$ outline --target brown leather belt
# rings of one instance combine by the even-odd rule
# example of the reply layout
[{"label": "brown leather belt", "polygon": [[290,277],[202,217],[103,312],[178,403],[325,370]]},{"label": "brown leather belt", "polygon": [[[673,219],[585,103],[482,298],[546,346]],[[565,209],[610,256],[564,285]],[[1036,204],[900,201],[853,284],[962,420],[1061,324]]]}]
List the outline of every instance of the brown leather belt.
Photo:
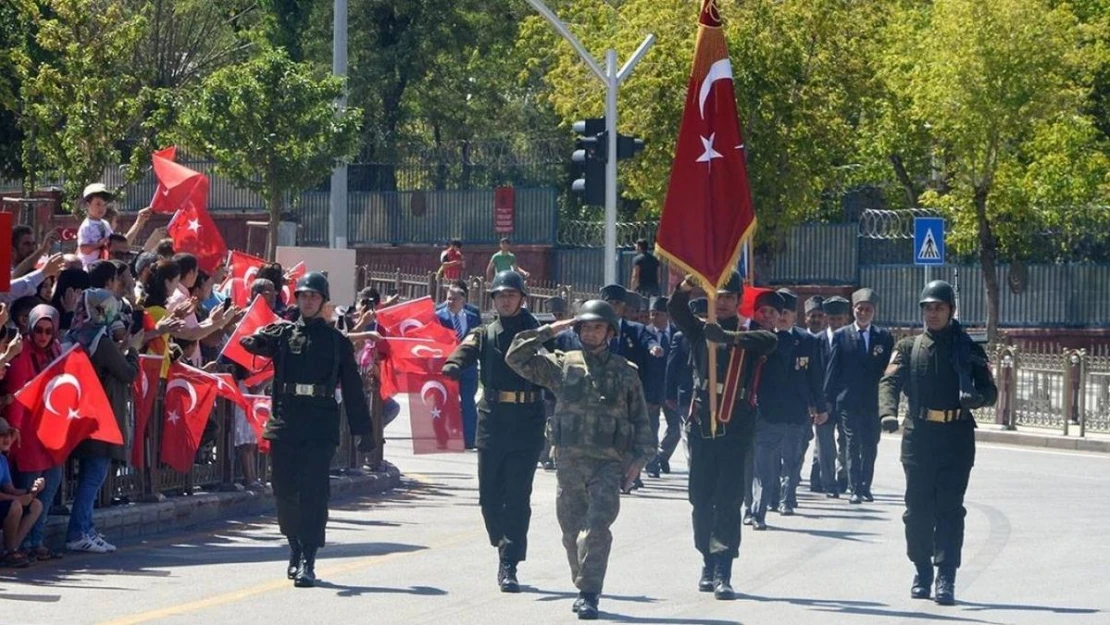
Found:
[{"label": "brown leather belt", "polygon": [[962,412],[962,409],[940,410],[928,409],[924,411],[924,419],[931,422],[946,423],[960,420]]},{"label": "brown leather belt", "polygon": [[516,403],[520,404],[537,402],[542,400],[541,393],[536,391],[499,391],[496,396],[497,403]]}]

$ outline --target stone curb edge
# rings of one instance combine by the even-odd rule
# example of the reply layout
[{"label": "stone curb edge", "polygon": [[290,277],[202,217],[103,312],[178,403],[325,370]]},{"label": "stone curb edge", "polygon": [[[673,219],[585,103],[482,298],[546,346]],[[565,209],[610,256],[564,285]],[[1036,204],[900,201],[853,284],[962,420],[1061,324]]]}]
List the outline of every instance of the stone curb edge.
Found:
[{"label": "stone curb edge", "polygon": [[1110,453],[1110,440],[1057,436],[1008,431],[979,427],[976,431],[976,441],[1028,447],[1062,450]]},{"label": "stone curb edge", "polygon": [[[275,507],[273,491],[268,489],[264,492],[241,490],[226,492],[203,492],[188,496],[178,496],[154,503],[137,503],[94,510],[94,520],[97,528],[111,540],[127,541],[138,537],[177,531],[206,522],[272,513]],[[353,475],[331,476],[331,499],[378,494],[398,488],[401,484],[401,473],[394,465],[387,463],[383,471]],[[64,546],[68,517],[52,516],[47,523],[45,540],[47,544],[58,550]]]}]

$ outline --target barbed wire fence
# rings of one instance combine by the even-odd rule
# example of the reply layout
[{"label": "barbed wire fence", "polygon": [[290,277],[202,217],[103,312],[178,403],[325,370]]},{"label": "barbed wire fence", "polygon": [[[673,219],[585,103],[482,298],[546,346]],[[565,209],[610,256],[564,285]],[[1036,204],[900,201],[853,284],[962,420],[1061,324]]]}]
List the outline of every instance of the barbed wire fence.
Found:
[{"label": "barbed wire fence", "polygon": [[[557,237],[557,241],[559,246],[597,248],[604,247],[605,241],[605,224],[600,222],[573,220],[560,220]],[[620,222],[616,224],[618,248],[633,248],[637,240],[644,239],[653,245],[659,225],[657,221],[643,221],[639,222]]]}]

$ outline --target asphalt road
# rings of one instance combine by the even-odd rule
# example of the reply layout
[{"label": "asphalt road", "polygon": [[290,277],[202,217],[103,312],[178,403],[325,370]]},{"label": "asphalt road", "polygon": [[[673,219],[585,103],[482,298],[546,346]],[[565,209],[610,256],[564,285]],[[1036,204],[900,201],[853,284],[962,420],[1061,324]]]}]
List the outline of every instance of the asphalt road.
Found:
[{"label": "asphalt road", "polygon": [[[695,590],[700,561],[692,545],[684,465],[674,462],[676,472],[623,499],[602,607],[602,619],[622,623],[713,625],[728,623],[912,624],[937,623],[1110,624],[1110,456],[981,445],[969,493],[964,565],[958,576],[957,607],[945,608],[907,597],[912,568],[904,556],[900,503],[902,482],[895,438],[883,438],[877,471],[876,503],[855,506],[802,493],[797,517],[768,516],[769,530],[758,534],[745,527],[742,553],[733,577],[741,599],[723,603]],[[231,623],[238,625],[307,623],[446,624],[558,623],[576,619],[569,609],[574,596],[554,517],[554,475],[540,471],[536,477],[529,559],[519,569],[524,593],[505,596],[495,587],[496,553],[486,542],[477,505],[475,453],[413,457],[403,416],[390,426],[387,453],[406,475],[406,488],[383,497],[339,502],[332,510],[328,547],[322,552],[317,571],[325,581],[317,589],[294,589],[284,577],[286,550],[272,517],[260,517],[210,525],[190,532],[123,545],[115,555],[76,555],[21,571],[0,571],[0,624],[48,624]]]}]

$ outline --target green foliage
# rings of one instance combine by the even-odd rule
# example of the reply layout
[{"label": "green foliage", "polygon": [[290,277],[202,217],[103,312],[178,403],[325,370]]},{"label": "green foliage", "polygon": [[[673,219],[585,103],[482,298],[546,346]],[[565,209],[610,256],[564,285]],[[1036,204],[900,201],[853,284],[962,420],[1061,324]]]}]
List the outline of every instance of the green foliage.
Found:
[{"label": "green foliage", "polygon": [[276,230],[285,197],[297,195],[325,178],[338,161],[350,158],[357,151],[360,110],[351,108],[339,113],[334,103],[343,92],[343,80],[317,71],[310,64],[293,62],[282,49],[262,49],[257,56],[243,63],[222,68],[206,78],[198,91],[184,103],[179,120],[179,134],[183,146],[216,160],[216,171],[240,186],[255,191],[267,202],[271,217],[270,257],[276,247]]},{"label": "green foliage", "polygon": [[21,125],[26,137],[23,144],[23,163],[31,177],[55,176],[64,179],[65,199],[75,199],[84,185],[100,179],[105,167],[121,163],[120,145],[135,127],[140,118],[139,81],[131,70],[135,45],[142,35],[146,19],[129,13],[121,3],[108,0],[43,0],[43,16],[38,18],[35,42],[45,58],[40,64],[23,64],[21,94],[23,107]]}]

